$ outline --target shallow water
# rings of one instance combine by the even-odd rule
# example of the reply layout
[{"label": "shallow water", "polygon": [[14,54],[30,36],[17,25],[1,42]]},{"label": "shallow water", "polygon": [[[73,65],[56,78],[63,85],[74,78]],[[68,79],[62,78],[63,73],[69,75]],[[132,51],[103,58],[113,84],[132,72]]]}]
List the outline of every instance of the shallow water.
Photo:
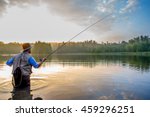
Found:
[{"label": "shallow water", "polygon": [[[31,89],[32,99],[39,97],[43,99],[76,99],[74,100],[82,99],[86,100],[87,99],[150,99],[150,57],[130,56],[100,56],[92,55],[94,56],[86,55],[82,56],[76,55],[68,56],[70,55],[62,56],[54,56],[50,59],[39,69],[33,69],[33,73],[31,77]],[[12,91],[11,78],[11,70],[13,69],[5,65],[5,60],[1,60],[0,65],[0,99],[8,99],[12,97],[12,93],[9,93]]]}]

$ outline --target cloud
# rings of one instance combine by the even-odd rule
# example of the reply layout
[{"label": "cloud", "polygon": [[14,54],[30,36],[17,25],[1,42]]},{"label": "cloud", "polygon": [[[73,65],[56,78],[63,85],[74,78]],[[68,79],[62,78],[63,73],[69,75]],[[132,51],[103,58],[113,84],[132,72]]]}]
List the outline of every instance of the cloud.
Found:
[{"label": "cloud", "polygon": [[[98,18],[96,17],[101,17],[105,14],[108,13],[112,13],[117,10],[116,9],[115,6],[118,1],[119,3],[119,0],[0,0],[0,7],[1,11],[0,12],[4,12],[2,11],[6,10],[7,6],[12,6],[27,7],[31,5],[39,5],[43,3],[47,5],[53,12],[53,13],[57,13],[60,15],[61,15],[67,19],[74,20],[82,20],[89,19],[90,15],[92,17]],[[125,7],[121,8],[121,12],[125,12],[132,9],[136,4],[137,2],[137,0],[127,0],[127,4]]]},{"label": "cloud", "polygon": [[128,35],[126,35],[122,33],[122,34],[116,32],[112,34],[108,34],[104,36],[103,37],[103,41],[114,42],[120,42],[127,39],[128,37]]},{"label": "cloud", "polygon": [[137,4],[137,0],[127,0],[127,3],[125,7],[121,9],[120,13],[132,12],[133,10],[133,8],[134,10]]},{"label": "cloud", "polygon": [[[0,12],[3,13],[8,7],[17,6],[23,8],[29,7],[33,5],[35,5],[46,4],[49,9],[50,9],[50,13],[58,15],[62,17],[66,20],[70,21],[82,26],[87,26],[99,19],[102,18],[110,12],[100,12],[98,9],[98,5],[99,5],[103,2],[100,0],[64,0],[7,0],[7,2],[4,0],[0,0],[1,1],[0,8],[2,9]],[[104,27],[98,30],[101,31],[99,30],[105,31],[110,29],[110,24],[112,23],[103,23],[106,25],[101,26],[101,27]],[[111,4],[117,0],[109,0],[108,3]],[[106,11],[108,11],[108,7],[107,6]],[[100,27],[98,24],[97,27]]]},{"label": "cloud", "polygon": [[[102,17],[106,14],[108,13],[112,13],[117,12],[116,5],[116,4],[121,1],[118,0],[0,0],[0,11],[1,13],[5,11],[9,5],[9,7],[13,6],[26,7],[33,5],[39,5],[43,3],[47,5],[50,10],[54,12],[52,13],[56,13],[60,15],[69,20],[73,20],[78,22],[83,21],[84,21],[91,18],[91,17],[95,19]],[[120,12],[124,12],[131,11],[135,6],[137,2],[137,0],[124,0],[128,2],[127,3],[123,8],[121,8]]]},{"label": "cloud", "polygon": [[[57,14],[58,14],[68,20],[81,21],[86,20],[86,17],[87,19],[90,13],[89,14],[90,9],[89,11],[90,8],[87,8],[87,3],[83,5],[81,5],[77,2],[78,0],[76,2],[72,0],[50,0],[52,1],[48,0],[45,0],[45,2],[52,13]],[[87,1],[88,3],[88,0]]]},{"label": "cloud", "polygon": [[1,14],[6,11],[7,2],[4,0],[0,0],[0,14]]},{"label": "cloud", "polygon": [[7,12],[7,8],[14,6],[17,6],[22,8],[27,7],[32,5],[36,5],[40,3],[40,0],[0,0],[0,13],[2,16],[5,12],[6,10]]},{"label": "cloud", "polygon": [[32,5],[36,5],[40,3],[41,0],[7,0],[9,5],[12,6],[16,5],[17,6],[24,7]]},{"label": "cloud", "polygon": [[114,12],[115,3],[119,0],[110,0],[106,1],[108,0],[103,0],[101,3],[99,0],[99,4],[97,6],[98,10],[102,12],[107,12],[111,13]]},{"label": "cloud", "polygon": [[110,17],[104,20],[103,21],[92,28],[90,30],[96,34],[97,35],[111,31],[113,26],[115,22],[117,17],[113,17],[113,16],[120,15],[121,12],[122,16],[124,13],[131,12],[135,7],[137,3],[137,0],[123,0],[126,1],[126,4],[120,5],[122,6],[118,8],[118,4],[120,3],[120,0],[0,0],[0,14],[4,14],[3,13],[8,10],[6,9],[15,6],[22,7],[20,8],[25,8],[29,7],[33,5],[38,5],[45,4],[49,10],[51,14],[57,15],[64,18],[67,21],[73,22],[81,26],[85,27],[104,17],[109,14],[113,14],[114,15]]}]

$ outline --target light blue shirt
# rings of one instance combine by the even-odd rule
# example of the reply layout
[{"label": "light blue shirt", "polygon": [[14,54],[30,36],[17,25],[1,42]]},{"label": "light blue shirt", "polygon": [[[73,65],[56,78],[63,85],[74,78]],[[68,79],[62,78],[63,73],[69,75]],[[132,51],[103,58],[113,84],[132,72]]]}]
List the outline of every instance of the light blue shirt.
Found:
[{"label": "light blue shirt", "polygon": [[[34,67],[34,68],[38,68],[39,66],[39,65],[33,57],[31,57],[28,59],[28,63]],[[13,57],[9,59],[6,63],[8,66],[12,66],[14,59]]]}]

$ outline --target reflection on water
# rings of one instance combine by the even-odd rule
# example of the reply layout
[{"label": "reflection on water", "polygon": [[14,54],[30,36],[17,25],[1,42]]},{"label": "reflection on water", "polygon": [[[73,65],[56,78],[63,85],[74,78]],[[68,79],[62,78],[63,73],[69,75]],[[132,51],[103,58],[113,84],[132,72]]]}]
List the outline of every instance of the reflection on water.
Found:
[{"label": "reflection on water", "polygon": [[31,93],[30,87],[25,87],[27,88],[19,89],[14,88],[12,92],[11,91],[12,95],[11,98],[7,99],[10,100],[42,100],[42,98],[41,97],[37,97],[33,99],[33,95]]},{"label": "reflection on water", "polygon": [[[65,55],[55,55],[50,58],[40,69],[33,69],[33,73],[31,79],[31,88],[33,96],[28,96],[33,98],[37,97],[41,97],[44,99],[150,99],[150,93],[149,95],[150,85],[150,57],[142,56],[107,56],[85,55],[71,55],[73,56]],[[3,60],[1,56],[0,63],[0,95],[1,95],[0,99],[7,99],[12,97],[11,90],[12,92],[11,79],[11,68],[7,67],[4,63],[8,57],[3,58]],[[31,92],[27,94],[31,95]],[[20,91],[19,94],[20,96]]]}]

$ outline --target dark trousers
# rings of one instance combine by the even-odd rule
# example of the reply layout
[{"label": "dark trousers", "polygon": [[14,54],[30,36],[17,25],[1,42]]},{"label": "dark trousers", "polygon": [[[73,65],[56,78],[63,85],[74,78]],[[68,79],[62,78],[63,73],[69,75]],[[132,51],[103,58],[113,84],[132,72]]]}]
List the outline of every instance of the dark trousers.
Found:
[{"label": "dark trousers", "polygon": [[30,76],[22,76],[22,79],[20,85],[18,87],[14,87],[17,89],[21,89],[30,87]]},{"label": "dark trousers", "polygon": [[27,87],[25,86],[30,86],[30,76],[24,76],[22,77],[22,81],[21,85]]}]

